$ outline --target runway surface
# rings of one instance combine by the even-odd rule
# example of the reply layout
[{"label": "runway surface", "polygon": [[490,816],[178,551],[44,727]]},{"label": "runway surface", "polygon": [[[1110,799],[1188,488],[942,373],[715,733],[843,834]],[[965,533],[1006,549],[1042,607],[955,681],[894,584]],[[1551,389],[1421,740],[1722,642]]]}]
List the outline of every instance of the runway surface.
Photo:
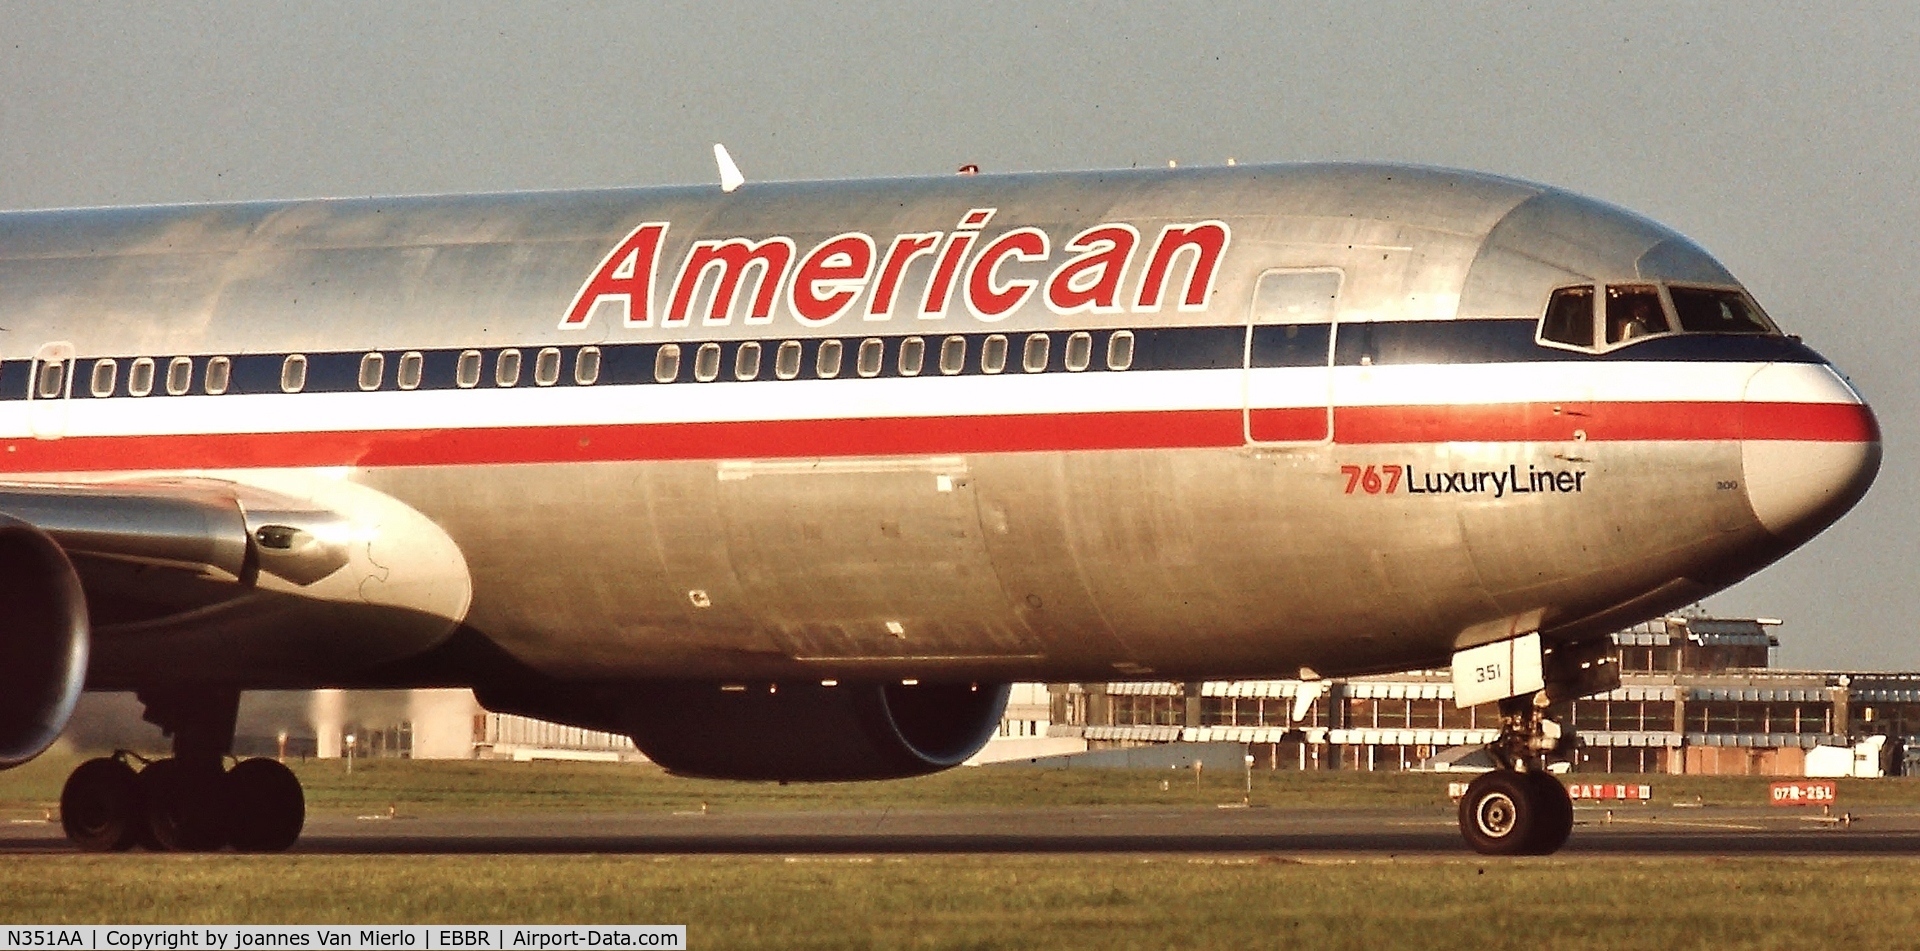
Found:
[{"label": "runway surface", "polygon": [[[1447,809],[1119,808],[1057,808],[678,813],[444,815],[311,818],[294,852],[309,854],[689,854],[1250,853],[1362,857],[1469,855]],[[1562,856],[1751,855],[1920,856],[1920,808],[1879,808],[1822,816],[1818,810],[1619,805],[1577,808],[1576,828]],[[71,852],[56,822],[14,820],[0,827],[0,854]]]}]

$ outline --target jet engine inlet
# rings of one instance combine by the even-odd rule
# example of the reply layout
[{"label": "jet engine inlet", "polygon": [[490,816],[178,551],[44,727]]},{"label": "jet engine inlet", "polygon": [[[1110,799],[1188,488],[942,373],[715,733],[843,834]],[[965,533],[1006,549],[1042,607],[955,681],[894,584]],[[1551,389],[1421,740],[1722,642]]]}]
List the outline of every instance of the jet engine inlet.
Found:
[{"label": "jet engine inlet", "polygon": [[0,610],[7,618],[0,626],[0,770],[22,764],[36,757],[56,740],[71,714],[84,686],[90,642],[88,616],[80,581],[62,549],[42,531],[24,523],[0,517]]}]

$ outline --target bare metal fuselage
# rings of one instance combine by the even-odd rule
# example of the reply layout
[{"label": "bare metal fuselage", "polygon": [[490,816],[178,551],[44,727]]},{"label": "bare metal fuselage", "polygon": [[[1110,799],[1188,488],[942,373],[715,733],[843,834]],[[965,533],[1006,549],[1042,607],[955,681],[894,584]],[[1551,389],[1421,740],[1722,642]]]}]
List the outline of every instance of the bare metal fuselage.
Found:
[{"label": "bare metal fuselage", "polygon": [[[417,659],[461,632],[556,680],[1019,679],[1219,678],[1410,669],[1522,629],[1578,638],[1700,598],[1777,559],[1844,512],[1872,480],[1879,440],[1867,409],[1826,363],[1787,337],[1679,334],[1581,353],[1538,343],[1534,328],[1555,288],[1584,283],[1738,287],[1712,259],[1673,233],[1620,211],[1525,183],[1420,168],[1312,166],[686,189],[31,213],[0,216],[0,466],[15,484],[166,493],[179,484],[237,486],[239,567],[129,554],[123,539],[80,561],[98,623],[90,685],[109,689],[204,681],[248,687],[460,680]],[[282,519],[329,573],[278,568],[266,510],[327,513]],[[140,360],[151,360],[151,393],[134,395]],[[720,260],[732,241],[761,258]]]}]

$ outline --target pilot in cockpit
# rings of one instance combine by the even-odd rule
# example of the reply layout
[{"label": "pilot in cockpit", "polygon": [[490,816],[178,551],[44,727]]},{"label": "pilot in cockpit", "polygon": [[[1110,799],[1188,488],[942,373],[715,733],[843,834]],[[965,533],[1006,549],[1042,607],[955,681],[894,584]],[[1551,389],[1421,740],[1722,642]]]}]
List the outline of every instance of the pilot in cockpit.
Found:
[{"label": "pilot in cockpit", "polygon": [[1668,331],[1667,325],[1657,293],[1651,290],[1609,288],[1607,307],[1607,341],[1610,345]]}]

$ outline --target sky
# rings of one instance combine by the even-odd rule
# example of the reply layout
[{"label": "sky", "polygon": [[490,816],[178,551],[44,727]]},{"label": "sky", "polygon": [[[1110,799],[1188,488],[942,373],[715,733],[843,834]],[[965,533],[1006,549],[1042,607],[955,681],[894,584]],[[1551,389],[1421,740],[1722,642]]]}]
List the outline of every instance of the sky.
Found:
[{"label": "sky", "polygon": [[1382,160],[1469,168],[1540,181],[1623,205],[1689,234],[1737,274],[1780,324],[1832,359],[1869,398],[1885,430],[1885,460],[1876,486],[1853,513],[1802,550],[1706,603],[1715,614],[1782,617],[1782,665],[1920,670],[1920,585],[1913,584],[1920,393],[1920,328],[1912,302],[1914,221],[1920,218],[1920,4],[1339,2],[1181,3],[668,3],[0,2],[0,209],[714,182],[711,143],[724,141],[750,180],[949,174],[966,162],[994,171],[1332,160]]}]

